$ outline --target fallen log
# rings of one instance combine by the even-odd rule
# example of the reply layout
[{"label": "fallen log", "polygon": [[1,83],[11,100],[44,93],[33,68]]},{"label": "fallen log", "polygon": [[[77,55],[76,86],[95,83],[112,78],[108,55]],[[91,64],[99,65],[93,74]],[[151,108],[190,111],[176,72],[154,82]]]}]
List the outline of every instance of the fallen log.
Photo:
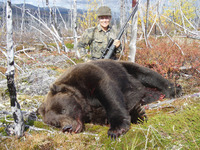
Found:
[{"label": "fallen log", "polygon": [[171,99],[160,102],[157,101],[157,103],[154,102],[154,103],[144,105],[143,107],[146,109],[152,109],[162,107],[160,106],[166,104],[164,105],[169,104],[170,104],[177,100],[179,100],[185,98],[200,97],[200,92],[198,93],[196,93],[183,96],[182,97],[176,98]]}]

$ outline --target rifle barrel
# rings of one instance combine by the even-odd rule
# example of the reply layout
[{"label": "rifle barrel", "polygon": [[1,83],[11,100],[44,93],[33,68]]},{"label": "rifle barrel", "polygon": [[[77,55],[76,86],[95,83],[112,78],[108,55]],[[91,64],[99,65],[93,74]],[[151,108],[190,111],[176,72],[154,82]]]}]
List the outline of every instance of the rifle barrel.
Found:
[{"label": "rifle barrel", "polygon": [[[137,2],[131,14],[128,18],[123,26],[120,31],[116,39],[119,40],[120,40],[124,32],[125,28],[127,24],[131,18],[136,13],[138,5],[138,2]],[[101,58],[104,59],[110,59],[112,56],[114,52],[116,47],[115,47],[113,43],[112,42],[112,46],[111,44],[110,46],[106,48],[105,52],[102,54]]]},{"label": "rifle barrel", "polygon": [[120,40],[122,35],[123,35],[124,30],[127,24],[133,15],[136,13],[138,5],[138,2],[137,2],[134,8],[134,9],[131,14],[128,18],[125,23],[121,29],[119,35],[118,33],[117,39]]}]

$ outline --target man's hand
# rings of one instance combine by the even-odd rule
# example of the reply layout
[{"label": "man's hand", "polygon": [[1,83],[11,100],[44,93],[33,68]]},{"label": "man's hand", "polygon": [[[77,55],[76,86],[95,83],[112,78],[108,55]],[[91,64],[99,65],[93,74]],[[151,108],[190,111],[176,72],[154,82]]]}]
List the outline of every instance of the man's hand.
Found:
[{"label": "man's hand", "polygon": [[113,43],[117,49],[119,47],[121,43],[120,40],[114,40],[114,43]]}]

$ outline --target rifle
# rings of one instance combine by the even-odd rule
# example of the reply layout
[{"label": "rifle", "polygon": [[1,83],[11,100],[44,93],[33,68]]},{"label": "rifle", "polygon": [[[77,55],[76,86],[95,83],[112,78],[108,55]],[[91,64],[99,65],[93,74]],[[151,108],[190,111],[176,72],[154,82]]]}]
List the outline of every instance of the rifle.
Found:
[{"label": "rifle", "polygon": [[[102,50],[102,57],[101,55],[100,59],[110,59],[115,51],[116,48],[114,44],[113,45],[114,40],[112,39],[110,39],[107,45],[106,50],[105,48],[103,52]],[[124,32],[125,28],[132,16],[134,16],[138,8],[138,2],[137,2],[132,12],[121,29],[116,39],[119,40],[120,40]]]}]

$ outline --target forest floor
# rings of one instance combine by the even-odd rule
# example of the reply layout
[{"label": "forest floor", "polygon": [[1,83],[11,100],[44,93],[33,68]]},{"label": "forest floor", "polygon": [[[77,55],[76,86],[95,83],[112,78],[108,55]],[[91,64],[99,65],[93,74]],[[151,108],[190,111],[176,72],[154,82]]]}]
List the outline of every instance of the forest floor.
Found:
[{"label": "forest floor", "polygon": [[[10,106],[10,102],[7,89],[5,73],[7,60],[4,55],[0,53],[1,60],[0,61],[0,143],[0,149],[5,150],[24,149],[39,149],[44,150],[55,149],[59,150],[70,149],[132,149],[200,149],[200,114],[199,116],[200,107],[200,41],[183,38],[175,39],[176,43],[164,38],[156,39],[154,38],[150,41],[154,48],[146,48],[143,41],[137,43],[137,49],[136,62],[152,69],[158,72],[168,79],[181,85],[183,89],[183,96],[171,100],[167,99],[163,99],[148,105],[144,106],[148,117],[148,121],[141,124],[132,124],[129,131],[124,135],[115,140],[111,140],[107,135],[108,126],[102,126],[90,124],[86,124],[86,128],[83,133],[77,134],[62,133],[59,129],[49,126],[43,123],[40,116],[36,116],[34,113],[43,101],[49,89],[49,85],[70,66],[74,64],[66,57],[71,55],[71,57],[77,64],[83,61],[77,60],[69,53],[50,51],[47,48],[25,47],[29,50],[16,52],[15,58],[16,68],[15,81],[17,92],[17,98],[23,112],[26,125],[30,127],[26,129],[23,137],[19,139],[13,135],[9,135],[13,124]],[[127,51],[125,50],[125,55],[121,58],[127,61]],[[179,48],[176,44],[180,46]]]}]

